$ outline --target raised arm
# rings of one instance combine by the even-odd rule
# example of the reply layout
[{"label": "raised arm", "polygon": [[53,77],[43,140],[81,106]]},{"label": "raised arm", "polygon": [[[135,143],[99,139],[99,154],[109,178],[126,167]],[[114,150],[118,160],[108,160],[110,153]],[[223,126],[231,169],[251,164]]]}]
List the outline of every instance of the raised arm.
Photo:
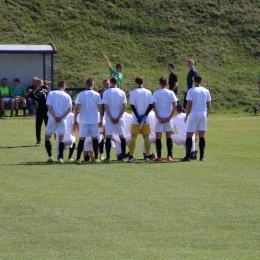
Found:
[{"label": "raised arm", "polygon": [[108,59],[104,53],[103,56],[103,57],[108,67],[108,68],[112,68],[112,67]]}]

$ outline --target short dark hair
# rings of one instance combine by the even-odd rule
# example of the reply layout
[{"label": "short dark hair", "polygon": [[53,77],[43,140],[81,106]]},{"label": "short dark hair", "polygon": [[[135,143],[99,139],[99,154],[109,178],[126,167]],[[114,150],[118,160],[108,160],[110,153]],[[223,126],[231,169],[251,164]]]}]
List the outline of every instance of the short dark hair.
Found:
[{"label": "short dark hair", "polygon": [[103,83],[110,80],[107,79],[104,79],[103,82]]},{"label": "short dark hair", "polygon": [[116,69],[122,68],[124,66],[120,63],[119,62],[116,66]]},{"label": "short dark hair", "polygon": [[168,81],[166,77],[161,77],[159,80],[159,84],[163,86],[166,86],[168,82]]},{"label": "short dark hair", "polygon": [[37,84],[43,80],[39,79],[37,81],[36,79],[36,84]]},{"label": "short dark hair", "polygon": [[92,78],[88,78],[86,81],[86,86],[88,87],[92,87],[94,84],[94,79]]},{"label": "short dark hair", "polygon": [[4,80],[8,81],[7,78],[4,78],[0,81],[3,82]]},{"label": "short dark hair", "polygon": [[179,113],[183,111],[183,105],[181,103],[177,103],[177,107],[176,108],[177,112],[179,112]]},{"label": "short dark hair", "polygon": [[198,83],[202,81],[203,77],[201,75],[197,74],[194,76],[194,82],[197,82]]},{"label": "short dark hair", "polygon": [[66,82],[64,81],[59,81],[58,84],[58,88],[60,89],[65,87],[66,86]]},{"label": "short dark hair", "polygon": [[170,67],[174,69],[174,64],[170,63],[169,62],[168,67]]},{"label": "short dark hair", "polygon": [[135,83],[141,85],[143,84],[144,80],[142,76],[137,76],[135,79]]},{"label": "short dark hair", "polygon": [[111,77],[110,82],[111,83],[115,85],[117,85],[118,81],[117,77],[116,76],[112,76],[114,77]]},{"label": "short dark hair", "polygon": [[15,78],[14,81],[15,82],[21,83],[20,82],[19,78]]}]

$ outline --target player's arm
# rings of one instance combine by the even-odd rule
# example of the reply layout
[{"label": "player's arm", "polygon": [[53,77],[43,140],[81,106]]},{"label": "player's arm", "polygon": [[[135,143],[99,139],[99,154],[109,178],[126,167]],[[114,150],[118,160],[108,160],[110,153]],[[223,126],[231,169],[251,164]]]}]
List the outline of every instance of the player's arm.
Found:
[{"label": "player's arm", "polygon": [[157,103],[155,102],[154,101],[153,106],[154,112],[156,117],[160,123],[164,123],[164,119],[160,117],[158,111],[157,107]]},{"label": "player's arm", "polygon": [[98,104],[98,108],[100,113],[100,119],[99,126],[100,128],[103,124],[104,110],[104,108],[102,104]]},{"label": "player's arm", "polygon": [[114,124],[113,120],[114,122],[114,119],[111,114],[109,108],[110,107],[106,104],[104,104],[104,106],[106,113],[110,119]]},{"label": "player's arm", "polygon": [[173,81],[174,81],[173,92],[178,86],[178,82],[177,75],[175,75]]},{"label": "player's arm", "polygon": [[108,67],[108,68],[112,68],[112,67],[108,59],[104,53],[103,56],[103,57]]},{"label": "player's arm", "polygon": [[191,100],[187,100],[186,112],[186,116],[184,120],[185,124],[187,120],[191,110],[192,105],[192,101]]},{"label": "player's arm", "polygon": [[59,117],[61,121],[63,118],[64,118],[71,112],[72,108],[73,107],[71,107],[67,108],[67,109],[61,117]]},{"label": "player's arm", "polygon": [[75,105],[74,112],[74,126],[77,127],[78,127],[78,125],[77,118],[80,106],[80,105],[76,103]]},{"label": "player's arm", "polygon": [[57,117],[56,116],[53,110],[51,105],[47,105],[48,110],[55,120],[56,120]]},{"label": "player's arm", "polygon": [[211,101],[207,101],[206,103],[207,109],[207,118],[208,116],[210,111],[211,105]]},{"label": "player's arm", "polygon": [[174,102],[173,101],[172,106],[171,115],[170,113],[169,117],[166,118],[166,122],[169,122],[172,118],[176,109],[177,103],[178,102]]},{"label": "player's arm", "polygon": [[139,119],[140,117],[136,109],[135,105],[132,105],[131,103],[131,109],[135,115],[138,121],[138,117]]},{"label": "player's arm", "polygon": [[119,114],[117,118],[116,117],[117,124],[118,122],[124,113],[126,109],[126,103],[124,103],[124,105],[123,103]]}]

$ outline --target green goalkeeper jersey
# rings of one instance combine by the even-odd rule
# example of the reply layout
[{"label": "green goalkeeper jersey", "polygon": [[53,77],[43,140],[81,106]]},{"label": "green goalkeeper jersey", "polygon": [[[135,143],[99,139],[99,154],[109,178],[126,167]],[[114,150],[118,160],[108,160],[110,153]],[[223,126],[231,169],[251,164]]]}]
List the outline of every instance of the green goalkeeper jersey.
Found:
[{"label": "green goalkeeper jersey", "polygon": [[118,85],[116,86],[120,89],[122,89],[122,86],[123,74],[122,74],[118,72],[112,68],[109,69],[110,73],[110,77],[116,76],[118,80]]}]

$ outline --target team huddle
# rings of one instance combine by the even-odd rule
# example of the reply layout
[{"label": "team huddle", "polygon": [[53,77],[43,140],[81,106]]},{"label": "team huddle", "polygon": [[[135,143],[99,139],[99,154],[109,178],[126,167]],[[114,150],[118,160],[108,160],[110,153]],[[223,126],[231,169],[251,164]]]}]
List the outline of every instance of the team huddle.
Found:
[{"label": "team huddle", "polygon": [[[183,107],[178,101],[174,91],[167,89],[168,79],[163,77],[159,79],[159,88],[152,94],[150,90],[144,88],[144,79],[140,76],[135,78],[135,89],[130,92],[130,103],[132,115],[126,112],[127,100],[125,92],[118,87],[118,80],[117,76],[112,76],[109,81],[104,82],[108,88],[101,94],[94,90],[94,80],[90,77],[86,82],[86,90],[79,93],[75,101],[74,113],[71,113],[72,107],[71,97],[65,91],[66,85],[64,81],[59,82],[58,89],[49,93],[46,102],[49,118],[46,129],[45,142],[45,147],[48,154],[48,162],[53,162],[52,148],[50,140],[52,133],[56,134],[56,150],[59,163],[64,163],[64,148],[69,145],[68,162],[75,162],[72,158],[76,144],[75,131],[79,131],[79,138],[75,163],[81,163],[82,152],[84,152],[84,161],[111,163],[111,147],[115,145],[116,156],[119,161],[133,163],[136,159],[134,155],[136,144],[137,135],[143,135],[142,148],[145,162],[155,161],[160,163],[163,159],[162,152],[162,133],[165,132],[167,150],[166,161],[173,161],[173,143],[184,146],[186,150],[186,156],[180,161],[189,161],[197,158],[197,151],[195,147],[195,142],[199,137],[199,160],[204,161],[205,138],[204,136],[207,129],[207,117],[210,111],[211,99],[209,91],[201,86],[202,80],[201,75],[194,75],[194,82],[195,86],[187,91],[186,113],[182,113]],[[156,148],[156,154],[151,152],[152,143]],[[103,156],[105,147],[106,157]]]}]

